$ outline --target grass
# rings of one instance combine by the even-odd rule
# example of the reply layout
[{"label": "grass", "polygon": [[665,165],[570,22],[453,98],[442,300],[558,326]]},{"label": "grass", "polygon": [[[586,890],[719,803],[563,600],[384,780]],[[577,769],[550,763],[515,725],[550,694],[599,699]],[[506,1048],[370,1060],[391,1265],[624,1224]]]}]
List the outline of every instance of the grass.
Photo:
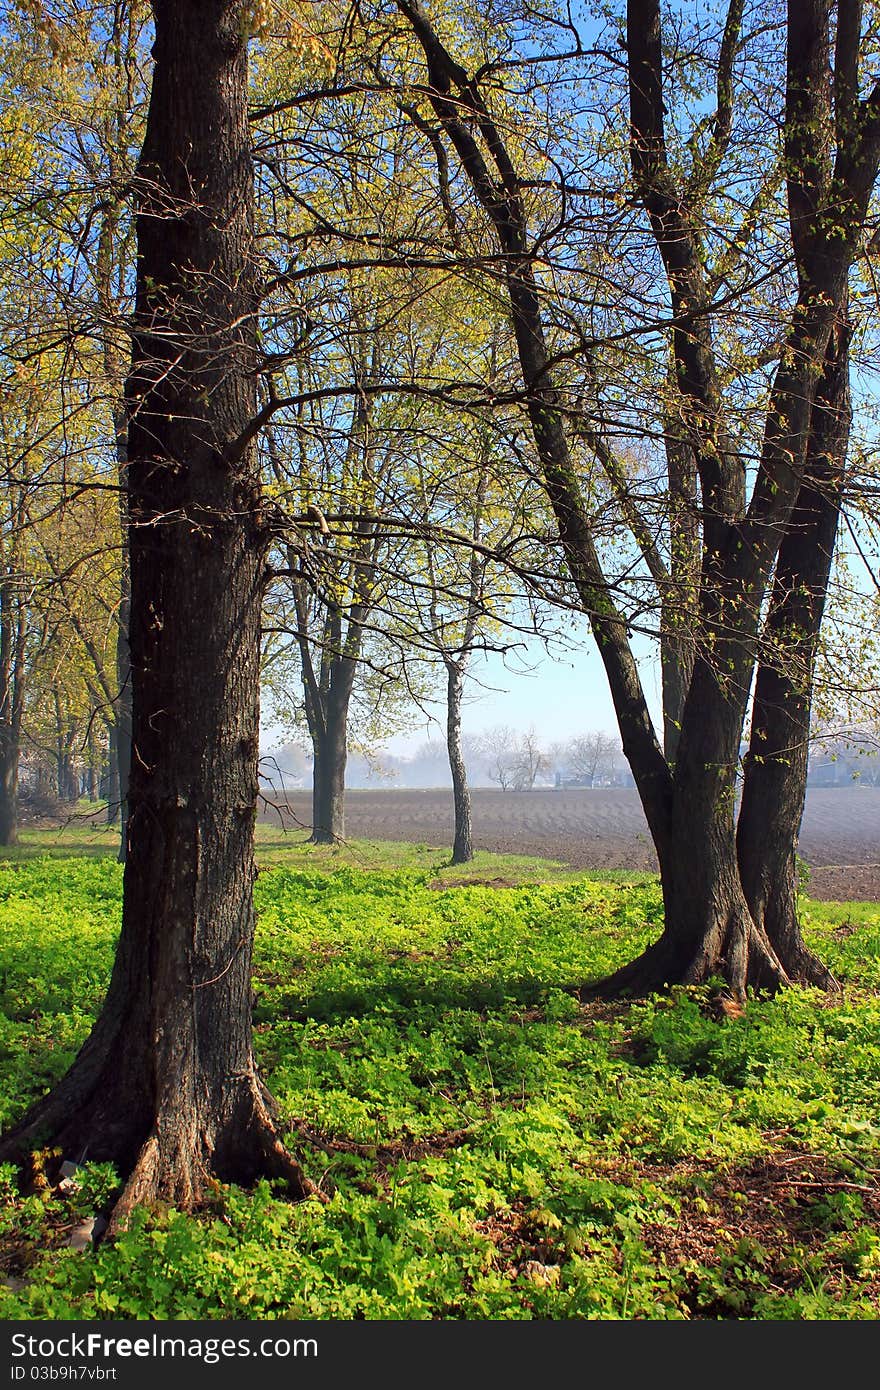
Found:
[{"label": "grass", "polygon": [[[331,1200],[290,1206],[265,1184],[251,1192],[219,1187],[212,1208],[196,1219],[171,1211],[139,1216],[129,1232],[83,1256],[65,1247],[72,1221],[110,1201],[116,1177],[102,1165],[85,1165],[80,1192],[65,1196],[51,1187],[22,1198],[7,1171],[0,1185],[0,1316],[45,1318],[876,1319],[880,1286],[880,906],[803,903],[807,935],[845,985],[838,1000],[803,990],[751,1001],[743,1017],[717,1022],[710,989],[682,989],[638,1003],[578,1005],[572,990],[625,961],[660,929],[661,907],[656,881],[645,875],[574,875],[560,866],[485,854],[464,875],[436,848],[358,844],[332,849],[293,844],[260,827],[255,1025],[261,1063],[286,1119],[290,1143]],[[99,1006],[118,928],[121,875],[109,836],[77,826],[49,837],[32,832],[0,868],[0,1118],[7,1123],[67,1066]]]}]

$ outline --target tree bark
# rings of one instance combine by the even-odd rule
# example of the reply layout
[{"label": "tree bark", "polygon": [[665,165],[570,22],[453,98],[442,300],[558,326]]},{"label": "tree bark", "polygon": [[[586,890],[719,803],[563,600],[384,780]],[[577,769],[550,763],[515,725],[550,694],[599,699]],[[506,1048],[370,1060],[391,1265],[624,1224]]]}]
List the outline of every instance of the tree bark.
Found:
[{"label": "tree bark", "polygon": [[446,659],[447,681],[447,745],[453,788],[454,818],[454,839],[451,863],[462,864],[470,862],[473,858],[471,819],[471,800],[461,742],[461,709],[464,672],[461,663],[452,659]]},{"label": "tree bark", "polygon": [[844,323],[833,340],[814,404],[808,465],[795,510],[780,549],[764,636],[765,655],[759,664],[737,836],[738,857],[743,888],[754,920],[764,929],[792,980],[829,989],[836,987],[832,974],[804,944],[797,913],[797,846],[806,793],[813,679],[842,499],[851,416],[848,381],[848,329]]},{"label": "tree bark", "polygon": [[0,725],[0,845],[9,846],[16,845],[18,838],[18,800],[17,791],[19,760],[19,749],[10,723],[4,720]]},{"label": "tree bark", "polygon": [[132,676],[129,637],[131,614],[131,580],[129,546],[127,428],[124,441],[118,437],[117,453],[120,484],[120,516],[122,535],[122,565],[120,579],[120,597],[117,624],[116,662],[117,694],[115,705],[115,753],[117,814],[120,826],[119,862],[126,862],[128,846],[128,791],[131,763],[132,731]]},{"label": "tree bark", "polygon": [[121,937],[104,1009],[66,1077],[0,1144],[0,1157],[20,1157],[39,1143],[56,1145],[66,1157],[112,1160],[127,1179],[113,1221],[122,1225],[135,1204],[163,1200],[189,1208],[203,1200],[211,1177],[247,1183],[261,1175],[283,1178],[297,1197],[311,1187],[281,1144],[268,1095],[256,1072],[251,1031],[253,832],[257,795],[260,608],[266,545],[254,446],[246,442],[256,410],[252,184],[247,108],[246,6],[226,0],[155,0],[155,65],[147,131],[139,168],[138,264],[134,343],[128,384],[133,750]]},{"label": "tree bark", "polygon": [[26,621],[25,609],[13,593],[12,584],[4,580],[0,584],[0,845],[12,846],[18,841],[18,786],[22,721],[24,704]]},{"label": "tree bark", "polygon": [[[583,996],[627,992],[643,994],[677,982],[696,984],[722,977],[735,994],[742,997],[748,988],[774,989],[789,982],[788,973],[761,925],[751,915],[739,874],[735,827],[735,797],[740,733],[748,689],[749,655],[736,640],[698,647],[677,756],[668,832],[657,846],[664,905],[664,928],[660,939],[633,961],[596,986],[585,987]],[[718,606],[723,613],[727,606],[721,599]]]},{"label": "tree bark", "polygon": [[345,838],[345,772],[347,760],[347,701],[342,705],[337,701],[331,701],[326,709],[321,728],[313,739],[313,820],[311,842],[318,844],[338,844]]},{"label": "tree bark", "polygon": [[[739,748],[755,667],[762,608],[782,539],[786,536],[808,469],[815,393],[842,306],[880,163],[880,82],[859,101],[860,7],[839,7],[832,73],[830,10],[825,0],[788,4],[785,145],[789,221],[799,292],[769,397],[761,452],[750,499],[746,495],[746,466],[725,420],[725,404],[713,346],[713,307],[698,209],[720,166],[731,127],[732,69],[743,7],[731,3],[718,70],[718,108],[708,149],[685,189],[667,159],[660,0],[628,0],[627,44],[633,180],[664,266],[672,310],[672,351],[679,440],[692,457],[700,498],[700,573],[693,573],[692,655],[679,732],[667,726],[667,758],[657,743],[623,618],[610,595],[563,425],[564,404],[554,382],[519,175],[504,137],[474,79],[452,58],[418,0],[396,0],[424,50],[432,104],[495,231],[501,252],[532,432],[568,567],[605,664],[621,734],[660,862],[665,908],[664,935],[648,952],[604,983],[603,989],[649,989],[678,980],[697,982],[721,974],[734,990],[782,984],[790,978],[761,918],[752,917],[740,875],[734,824],[734,797]],[[683,556],[690,583],[693,555],[686,535]]]}]

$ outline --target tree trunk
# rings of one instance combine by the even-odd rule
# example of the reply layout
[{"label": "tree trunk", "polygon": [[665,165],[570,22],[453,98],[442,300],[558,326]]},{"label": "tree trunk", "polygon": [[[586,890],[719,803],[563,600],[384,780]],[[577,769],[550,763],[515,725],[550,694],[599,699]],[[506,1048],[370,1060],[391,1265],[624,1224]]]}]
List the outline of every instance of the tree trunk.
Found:
[{"label": "tree trunk", "polygon": [[742,726],[742,652],[738,653],[740,667],[728,686],[720,674],[735,657],[720,650],[718,663],[698,655],[687,704],[704,711],[701,721],[686,716],[679,746],[667,833],[655,840],[659,858],[664,907],[664,930],[659,940],[629,964],[595,986],[585,987],[583,994],[647,993],[676,982],[696,984],[723,977],[733,994],[742,997],[749,987],[775,989],[789,978],[762,926],[752,918],[740,878],[735,837],[735,790],[739,732]]},{"label": "tree trunk", "polygon": [[0,725],[0,845],[11,846],[18,842],[18,798],[17,794],[19,759],[18,741],[14,736],[11,722],[4,720]]},{"label": "tree trunk", "polygon": [[24,607],[13,595],[11,585],[5,581],[0,584],[0,845],[11,846],[18,841],[18,787],[21,735],[24,701],[26,617]]},{"label": "tree trunk", "polygon": [[[738,994],[751,984],[775,986],[789,979],[761,923],[752,919],[739,874],[734,824],[735,781],[765,593],[807,469],[812,406],[880,165],[879,84],[866,101],[858,101],[859,7],[850,9],[831,43],[829,6],[821,0],[788,6],[785,147],[791,244],[800,292],[767,404],[764,435],[750,498],[746,501],[747,464],[726,424],[722,384],[715,357],[712,297],[694,180],[684,188],[667,157],[663,35],[659,0],[628,0],[626,38],[630,104],[630,159],[634,182],[662,260],[670,298],[676,403],[699,482],[701,528],[698,603],[693,610],[693,666],[678,733],[667,727],[670,760],[659,749],[624,620],[608,587],[563,424],[565,403],[555,384],[552,357],[545,341],[541,291],[535,277],[534,236],[522,198],[524,180],[478,84],[452,57],[417,0],[396,0],[424,50],[431,103],[496,234],[501,253],[532,433],[567,564],[605,664],[623,742],[660,861],[666,917],[663,935],[651,950],[602,985],[607,992],[723,976]],[[709,191],[718,173],[727,137],[722,132],[697,174]],[[726,79],[729,88],[738,38],[739,12],[731,5]],[[688,589],[691,563],[686,544],[683,553]]]},{"label": "tree trunk", "polygon": [[120,826],[119,862],[125,863],[128,846],[128,788],[131,764],[132,720],[132,679],[129,634],[131,614],[131,586],[129,540],[127,412],[120,410],[116,415],[117,457],[120,486],[120,518],[122,537],[122,563],[120,579],[120,596],[117,625],[116,663],[117,693],[115,704],[115,751],[117,814]]},{"label": "tree trunk", "polygon": [[115,824],[119,821],[120,813],[119,771],[118,752],[118,725],[114,722],[108,726],[108,756],[105,775],[103,779],[104,791],[107,800],[106,819],[108,824]]},{"label": "tree trunk", "polygon": [[113,1161],[127,1178],[113,1221],[122,1224],[134,1205],[161,1199],[188,1208],[203,1200],[212,1177],[246,1183],[261,1175],[284,1178],[294,1196],[310,1187],[280,1142],[269,1098],[256,1072],[251,1033],[253,832],[257,794],[260,609],[266,540],[250,426],[256,412],[251,160],[247,114],[246,6],[226,0],[155,0],[155,67],[146,138],[139,168],[138,275],[132,367],[128,382],[133,750],[121,937],[103,1012],[67,1075],[0,1145],[0,1158],[19,1156],[38,1143],[56,1145],[65,1157]]},{"label": "tree trunk", "polygon": [[451,863],[456,864],[469,863],[473,858],[471,819],[471,801],[461,743],[461,710],[463,679],[464,674],[461,663],[454,660],[447,660],[447,745],[453,788],[454,816],[454,840]]},{"label": "tree trunk", "polygon": [[765,653],[758,670],[737,840],[742,883],[754,920],[762,926],[793,980],[829,989],[837,987],[832,974],[804,943],[797,914],[797,845],[806,794],[813,676],[839,518],[851,418],[848,384],[848,330],[844,326],[835,338],[814,403],[808,468],[795,509],[780,549],[765,632]]},{"label": "tree trunk", "polygon": [[118,691],[116,706],[116,734],[115,749],[116,789],[120,835],[118,859],[122,864],[126,861],[128,845],[128,792],[131,764],[132,732],[132,678],[129,645],[130,599],[127,553],[124,559],[123,595],[120,606],[119,629],[117,643],[117,669]]},{"label": "tree trunk", "polygon": [[317,844],[338,844],[344,839],[345,831],[344,803],[345,799],[345,773],[347,758],[347,706],[343,708],[332,702],[325,715],[325,727],[313,741],[314,758],[313,769],[313,821],[311,842]]}]

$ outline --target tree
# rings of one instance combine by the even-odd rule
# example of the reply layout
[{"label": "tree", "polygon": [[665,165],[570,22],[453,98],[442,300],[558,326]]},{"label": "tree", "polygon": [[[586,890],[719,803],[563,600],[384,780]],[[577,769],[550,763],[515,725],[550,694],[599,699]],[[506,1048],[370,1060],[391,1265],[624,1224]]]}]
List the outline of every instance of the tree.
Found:
[{"label": "tree", "polygon": [[[462,731],[462,710],[467,673],[475,650],[507,645],[499,630],[509,622],[517,596],[512,568],[502,559],[513,555],[527,532],[527,497],[514,494],[509,477],[516,463],[504,447],[504,432],[485,419],[450,427],[448,414],[435,422],[433,448],[418,449],[418,531],[408,548],[413,575],[413,608],[425,615],[417,622],[423,643],[438,655],[446,676],[446,746],[453,791],[454,829],[451,863],[460,864],[473,860],[471,804]],[[509,760],[499,745],[491,776],[506,790]],[[493,387],[497,378],[498,334],[489,347],[487,379]]]},{"label": "tree", "polygon": [[[300,708],[314,750],[312,838],[318,844],[343,840],[345,773],[352,728],[366,705],[370,725],[378,705],[387,710],[400,683],[399,656],[382,641],[404,545],[395,519],[405,512],[411,454],[420,430],[418,406],[383,393],[387,361],[411,361],[414,374],[440,335],[423,345],[419,309],[426,290],[409,269],[388,268],[379,248],[351,264],[339,253],[327,265],[326,241],[334,242],[331,218],[344,220],[343,245],[375,223],[389,229],[408,216],[409,153],[400,136],[414,142],[406,119],[388,123],[386,111],[374,113],[359,94],[320,116],[327,128],[328,154],[319,167],[297,178],[297,134],[315,119],[288,112],[279,126],[264,176],[271,190],[283,189],[285,216],[275,215],[267,231],[278,260],[278,291],[285,305],[266,335],[278,365],[271,385],[276,403],[266,441],[274,506],[285,513],[267,606],[267,669],[282,667],[292,646],[297,652],[302,689]],[[309,200],[304,210],[290,184],[309,186]],[[285,269],[292,244],[298,247],[295,279]],[[380,177],[386,165],[394,171],[391,179]]]},{"label": "tree", "polygon": [[540,746],[534,726],[520,736],[516,743],[514,766],[514,789],[519,790],[530,790],[534,788],[535,781],[549,767],[549,759]]},{"label": "tree", "polygon": [[584,786],[594,787],[597,777],[611,776],[614,770],[615,760],[620,751],[618,742],[613,736],[601,731],[594,731],[570,740],[563,750],[563,759],[569,776]]},{"label": "tree", "polygon": [[[786,778],[764,779],[759,800],[775,797],[773,848],[743,831],[738,851],[734,812],[739,749],[760,652],[796,645],[794,628],[774,643],[789,620],[782,599],[802,582],[823,589],[806,571],[817,550],[826,551],[824,519],[807,520],[816,464],[828,451],[820,438],[841,397],[832,383],[845,359],[847,280],[860,244],[880,160],[880,86],[860,98],[861,6],[845,0],[834,10],[823,0],[789,5],[782,142],[794,291],[775,304],[777,349],[769,389],[759,393],[764,429],[750,458],[751,430],[732,431],[719,358],[717,289],[730,283],[729,255],[722,257],[714,280],[707,262],[710,204],[726,171],[734,128],[734,64],[741,50],[743,5],[733,0],[726,13],[715,65],[715,108],[699,121],[675,162],[669,144],[686,122],[686,109],[670,114],[659,0],[628,0],[626,34],[631,179],[665,282],[666,301],[653,326],[668,326],[668,398],[661,413],[680,472],[666,480],[672,566],[665,563],[640,515],[627,505],[646,567],[663,594],[672,596],[682,642],[677,661],[678,736],[660,748],[649,713],[627,628],[601,560],[591,506],[581,487],[566,421],[571,408],[545,323],[547,294],[537,268],[546,259],[545,237],[533,237],[526,191],[536,184],[532,169],[520,170],[518,142],[508,133],[498,83],[487,98],[483,84],[506,64],[485,63],[475,77],[455,58],[418,0],[396,0],[424,51],[424,84],[433,113],[494,233],[519,354],[527,412],[569,571],[604,661],[623,741],[659,857],[666,921],[661,939],[603,986],[609,990],[649,990],[672,981],[698,982],[721,973],[735,992],[797,980],[827,983],[828,976],[803,947],[786,880],[786,911],[764,912],[754,886],[768,875],[745,860],[762,854],[767,864],[792,861],[800,810],[797,794]],[[756,726],[764,729],[778,773],[787,733],[770,730],[769,705],[759,699]],[[726,243],[736,260],[755,229],[756,209]],[[600,345],[581,332],[580,352],[589,382]],[[595,412],[585,435],[607,456],[607,438],[596,439]],[[678,506],[690,517],[684,530],[673,522]],[[767,625],[761,630],[765,599],[771,603]],[[676,573],[677,541],[686,549]],[[775,565],[781,586],[771,594]],[[559,195],[570,195],[563,175]]]},{"label": "tree", "polygon": [[517,736],[514,730],[508,726],[498,725],[483,732],[479,738],[479,748],[489,780],[497,783],[502,791],[507,791],[515,785],[518,749],[517,748]]},{"label": "tree", "polygon": [[[5,217],[13,229],[27,227],[27,265],[19,266],[19,285],[37,287],[41,333],[28,345],[17,332],[16,353],[24,365],[51,343],[55,349],[54,429],[65,437],[58,451],[59,472],[71,482],[70,468],[78,467],[81,485],[112,489],[119,510],[104,562],[116,567],[112,611],[113,646],[91,674],[101,688],[100,719],[109,734],[107,781],[109,819],[119,820],[130,746],[129,687],[127,659],[128,593],[124,480],[126,437],[124,386],[133,277],[133,226],[130,203],[130,177],[142,138],[146,101],[144,73],[149,56],[143,33],[150,13],[146,0],[100,0],[86,11],[74,0],[61,0],[52,6],[13,5],[4,12],[4,74],[27,148],[27,178],[12,195]],[[69,598],[83,578],[67,574]],[[82,481],[85,459],[98,480]],[[65,510],[76,494],[57,500]],[[84,652],[85,662],[93,663],[95,650]]]},{"label": "tree", "polygon": [[133,749],[122,930],[108,993],[100,1017],[69,1071],[2,1142],[2,1157],[20,1156],[38,1143],[56,1144],[66,1154],[114,1161],[127,1178],[114,1218],[122,1222],[134,1204],[161,1198],[187,1208],[201,1201],[211,1176],[247,1182],[262,1174],[283,1178],[298,1196],[309,1184],[280,1142],[268,1094],[257,1075],[251,1037],[253,830],[257,792],[259,631],[267,537],[255,453],[256,357],[252,170],[247,105],[248,6],[228,0],[155,0],[155,61],[146,134],[138,168],[138,260],[132,362],[127,382]]}]

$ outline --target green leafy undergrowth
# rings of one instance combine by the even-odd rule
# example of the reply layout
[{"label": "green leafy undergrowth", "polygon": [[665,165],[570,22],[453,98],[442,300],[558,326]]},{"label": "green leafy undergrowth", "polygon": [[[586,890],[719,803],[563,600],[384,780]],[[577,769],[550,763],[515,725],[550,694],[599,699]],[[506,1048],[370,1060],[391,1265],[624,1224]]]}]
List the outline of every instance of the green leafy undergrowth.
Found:
[{"label": "green leafy undergrowth", "polygon": [[[438,887],[437,865],[390,872],[308,862],[263,870],[256,886],[255,1025],[260,1061],[289,1128],[289,1141],[330,1200],[290,1205],[264,1183],[251,1193],[218,1187],[212,1209],[195,1218],[172,1211],[138,1215],[129,1231],[84,1256],[64,1246],[72,1224],[111,1199],[112,1174],[88,1164],[78,1192],[18,1195],[11,1173],[0,1173],[0,1316],[50,1318],[873,1318],[880,1284],[877,1187],[880,1164],[880,998],[875,990],[880,909],[804,903],[812,941],[847,985],[839,1000],[803,990],[751,1001],[742,1017],[717,1021],[711,989],[678,989],[644,1002],[578,1005],[574,990],[626,961],[661,929],[657,882],[581,880],[510,887]],[[109,858],[69,858],[0,864],[0,1037],[4,1123],[64,1069],[101,1000],[118,929],[121,871]]]}]

